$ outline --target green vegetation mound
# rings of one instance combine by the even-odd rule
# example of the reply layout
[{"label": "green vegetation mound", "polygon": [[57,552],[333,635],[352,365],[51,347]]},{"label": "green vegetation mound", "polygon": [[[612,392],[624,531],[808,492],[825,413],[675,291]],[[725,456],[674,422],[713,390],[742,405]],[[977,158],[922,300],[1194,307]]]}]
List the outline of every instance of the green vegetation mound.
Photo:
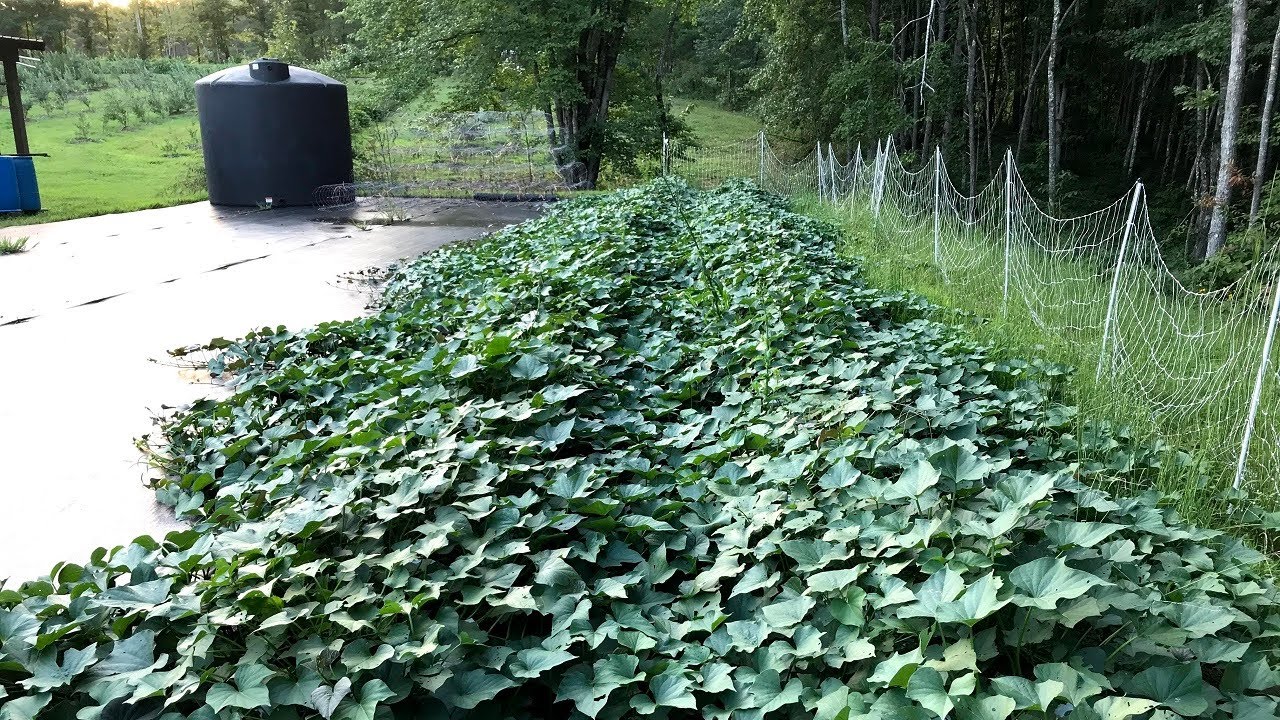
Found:
[{"label": "green vegetation mound", "polygon": [[165,427],[172,478],[160,490],[198,529],[136,543],[0,596],[0,678],[4,717],[154,718],[629,717],[1008,718],[1275,717],[1280,626],[1273,584],[1250,568],[1263,558],[1231,538],[1186,526],[1152,494],[1115,498],[1102,488],[1138,485],[1157,472],[1162,450],[1080,422],[1048,395],[1056,369],[998,361],[927,319],[919,300],[862,286],[855,267],[836,257],[834,231],[741,184],[709,194],[666,183],[556,207],[546,216],[481,243],[430,254],[399,272],[376,316],[305,332],[256,335],[228,347],[214,369],[238,373],[242,383],[233,399],[203,403]]}]

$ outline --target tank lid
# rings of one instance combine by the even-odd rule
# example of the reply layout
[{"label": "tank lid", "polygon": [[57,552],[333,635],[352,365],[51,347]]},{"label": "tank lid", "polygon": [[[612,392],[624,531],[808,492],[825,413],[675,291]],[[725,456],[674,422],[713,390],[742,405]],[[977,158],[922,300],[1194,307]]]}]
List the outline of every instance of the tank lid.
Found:
[{"label": "tank lid", "polygon": [[251,78],[266,82],[277,82],[289,78],[290,74],[289,65],[279,59],[263,57],[253,61],[249,65]]},{"label": "tank lid", "polygon": [[196,85],[263,85],[270,84],[293,85],[302,84],[344,87],[342,83],[320,73],[296,66],[291,66],[284,61],[273,58],[261,58],[244,65],[229,68],[216,72],[197,81]]}]

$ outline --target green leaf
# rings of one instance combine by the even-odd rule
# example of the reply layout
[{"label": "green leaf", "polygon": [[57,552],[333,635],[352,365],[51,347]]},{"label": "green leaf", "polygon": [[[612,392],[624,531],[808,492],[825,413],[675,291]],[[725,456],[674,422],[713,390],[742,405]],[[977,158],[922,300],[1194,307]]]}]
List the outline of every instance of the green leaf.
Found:
[{"label": "green leaf", "polygon": [[394,656],[394,650],[389,644],[382,644],[371,650],[369,642],[361,640],[348,645],[342,656],[342,660],[347,670],[354,673],[376,669]]},{"label": "green leaf", "polygon": [[1006,720],[1015,711],[1016,703],[1012,698],[996,695],[984,697],[957,697],[953,698],[956,710],[956,720]]},{"label": "green leaf", "polygon": [[1170,608],[1163,613],[1180,628],[1187,632],[1189,638],[1198,638],[1213,635],[1230,625],[1235,619],[1235,615],[1227,608],[1206,603],[1172,603]]},{"label": "green leaf", "polygon": [[848,687],[841,685],[827,692],[818,702],[815,720],[849,720],[850,714],[849,700],[850,692]]},{"label": "green leaf", "polygon": [[501,674],[489,673],[480,669],[475,669],[453,675],[441,688],[437,697],[447,705],[467,710],[473,709],[482,702],[493,699],[503,690],[516,686],[515,682]]},{"label": "green leaf", "polygon": [[860,628],[865,624],[866,619],[864,610],[866,594],[861,588],[854,587],[845,592],[845,598],[833,600],[830,605],[830,610],[833,616],[843,625]]},{"label": "green leaf", "polygon": [[1204,694],[1204,685],[1199,662],[1163,667],[1150,667],[1134,676],[1126,688],[1129,693],[1151,699],[1183,716],[1192,717],[1198,716],[1206,710],[1209,704]]},{"label": "green leaf", "polygon": [[467,354],[458,358],[453,365],[450,371],[450,377],[455,378],[460,378],[473,373],[477,371],[480,367],[479,359],[474,355]]},{"label": "green leaf", "polygon": [[360,700],[356,702],[346,702],[340,706],[334,716],[335,720],[375,720],[377,706],[381,701],[395,697],[396,693],[390,690],[384,681],[380,679],[374,679],[365,683],[361,689]]},{"label": "green leaf", "polygon": [[977,655],[971,638],[962,638],[945,649],[941,660],[930,660],[925,663],[926,666],[942,672],[948,673],[967,670],[978,670]]},{"label": "green leaf", "polygon": [[0,705],[0,720],[34,720],[39,712],[50,703],[52,696],[48,691],[8,700]]},{"label": "green leaf", "polygon": [[35,643],[41,623],[31,612],[24,607],[16,607],[12,609],[0,608],[0,643],[7,647],[31,646]]},{"label": "green leaf", "polygon": [[883,684],[892,687],[907,687],[910,679],[922,662],[923,656],[921,650],[917,649],[907,654],[896,653],[878,664],[875,671],[867,680],[874,684]]},{"label": "green leaf", "polygon": [[1060,548],[1075,546],[1087,548],[1093,547],[1124,527],[1120,525],[1107,523],[1070,521],[1058,521],[1049,524],[1045,530],[1046,535],[1053,544]]},{"label": "green leaf", "polygon": [[575,425],[575,419],[571,419],[558,423],[553,424],[549,423],[540,427],[535,431],[534,436],[543,442],[544,446],[550,449],[554,449],[566,441],[571,437],[572,431]]},{"label": "green leaf", "polygon": [[1036,666],[1034,673],[1038,681],[1045,682],[1056,682],[1064,686],[1060,696],[1064,698],[1074,706],[1084,705],[1087,699],[1099,695],[1105,690],[1111,689],[1111,685],[1101,676],[1088,670],[1078,669],[1063,663],[1049,663]]},{"label": "green leaf", "polygon": [[821,571],[808,577],[807,584],[810,591],[820,593],[842,591],[856,582],[860,573],[854,569]]},{"label": "green leaf", "polygon": [[1233,720],[1273,720],[1280,715],[1280,700],[1258,697],[1240,697],[1231,705],[1230,716]]},{"label": "green leaf", "polygon": [[350,693],[352,684],[348,677],[342,677],[332,687],[323,685],[313,690],[310,696],[312,706],[325,720],[329,720],[334,714],[342,700]]},{"label": "green leaf", "polygon": [[991,690],[1003,696],[1015,699],[1017,710],[1031,709],[1047,712],[1051,709],[1053,702],[1065,688],[1061,682],[1051,680],[1037,683],[1022,677],[998,677],[991,681]]},{"label": "green leaf", "polygon": [[826,489],[838,489],[852,486],[862,474],[846,459],[842,458],[834,464],[819,480],[819,487]]},{"label": "green leaf", "polygon": [[238,708],[248,710],[269,706],[270,702],[267,680],[275,673],[268,668],[258,664],[238,667],[234,675],[235,685],[227,683],[216,683],[207,691],[205,700],[215,712],[221,712],[227,708]]},{"label": "green leaf", "polygon": [[788,705],[797,703],[801,697],[802,685],[798,678],[789,678],[784,687],[782,683],[780,674],[775,670],[766,670],[758,673],[751,686],[750,691],[753,706],[759,708],[766,714]]},{"label": "green leaf", "polygon": [[637,672],[639,661],[634,655],[611,655],[594,665],[595,676],[594,681],[596,691],[607,694],[613,690],[643,680],[645,674]]},{"label": "green leaf", "polygon": [[121,586],[106,591],[99,595],[99,600],[102,604],[112,607],[126,609],[150,609],[168,600],[173,580],[168,578],[164,578],[151,581]]},{"label": "green leaf", "polygon": [[940,473],[927,460],[920,460],[902,473],[901,477],[887,488],[884,496],[886,500],[916,500],[928,489],[938,484]]},{"label": "green leaf", "polygon": [[730,597],[750,593],[756,590],[776,584],[780,577],[779,573],[769,574],[767,568],[761,564],[757,564],[750,567],[742,576],[731,592]]},{"label": "green leaf", "polygon": [[939,473],[959,484],[965,484],[983,480],[991,470],[990,464],[970,451],[958,445],[952,445],[931,456],[929,460]]},{"label": "green leaf", "polygon": [[789,628],[802,622],[814,605],[814,601],[806,596],[801,596],[790,600],[776,602],[762,608],[761,612],[766,622],[774,629]]},{"label": "green leaf", "polygon": [[21,685],[29,690],[34,690],[39,693],[62,687],[68,684],[78,675],[83,672],[97,660],[95,656],[97,647],[95,643],[83,649],[67,649],[63,654],[61,663],[58,662],[55,648],[48,648],[37,656],[31,668],[34,677],[21,681]]},{"label": "green leaf", "polygon": [[966,587],[962,576],[946,567],[929,577],[914,593],[915,601],[897,611],[898,617],[903,618],[925,617],[936,618],[942,607],[954,601]]},{"label": "green leaf", "polygon": [[702,681],[698,689],[707,693],[731,692],[735,689],[731,676],[733,671],[732,667],[723,663],[709,663],[701,667]]},{"label": "green leaf", "polygon": [[659,707],[665,707],[694,709],[698,706],[691,690],[691,682],[679,672],[667,672],[654,677],[649,684],[654,704]]},{"label": "green leaf", "polygon": [[1004,607],[1010,601],[998,599],[998,592],[1004,582],[990,573],[967,587],[959,599],[943,603],[937,609],[937,621],[942,622],[957,622],[972,626]]},{"label": "green leaf", "polygon": [[1093,708],[1101,720],[1124,720],[1135,715],[1140,715],[1147,712],[1159,704],[1155,702],[1143,699],[1124,697],[1108,697],[1094,703]]},{"label": "green leaf", "polygon": [[947,717],[952,710],[954,706],[945,688],[942,675],[932,668],[922,667],[912,674],[907,686],[907,697],[940,717]]},{"label": "green leaf", "polygon": [[549,651],[539,648],[531,648],[517,652],[515,660],[511,663],[509,670],[514,678],[534,678],[553,668],[575,659],[575,654],[562,650]]},{"label": "green leaf", "polygon": [[1068,567],[1062,558],[1042,558],[1018,567],[1010,573],[1010,581],[1023,592],[1013,595],[1011,599],[1014,604],[1025,607],[1034,607],[1046,610],[1054,610],[1059,601],[1077,598],[1096,586],[1109,584],[1097,576]]},{"label": "green leaf", "polygon": [[725,624],[725,628],[735,647],[745,652],[753,652],[760,647],[764,640],[768,636],[770,629],[769,625],[764,622],[756,621],[733,621]]},{"label": "green leaf", "polygon": [[512,367],[511,373],[513,377],[521,379],[530,380],[545,377],[548,373],[549,366],[541,361],[536,357],[529,354],[525,354],[520,357]]}]

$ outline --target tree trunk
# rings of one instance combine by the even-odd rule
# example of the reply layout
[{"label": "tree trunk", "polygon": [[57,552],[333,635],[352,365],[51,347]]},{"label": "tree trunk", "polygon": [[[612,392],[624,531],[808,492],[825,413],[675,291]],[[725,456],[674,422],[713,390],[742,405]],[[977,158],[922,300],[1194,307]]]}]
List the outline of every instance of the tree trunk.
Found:
[{"label": "tree trunk", "polygon": [[[1193,194],[1197,201],[1197,220],[1188,253],[1191,258],[1201,261],[1205,256],[1205,248],[1211,216],[1212,200],[1211,169],[1213,165],[1213,150],[1211,139],[1216,120],[1216,111],[1202,107],[1197,110],[1196,140],[1197,144],[1192,173],[1189,181]],[[1206,65],[1201,60],[1196,70],[1196,80],[1195,87],[1198,96],[1211,85],[1212,78]]]},{"label": "tree trunk", "polygon": [[842,37],[842,46],[847,48],[849,44],[849,32],[848,23],[847,0],[840,0],[840,18]]},{"label": "tree trunk", "polygon": [[1209,232],[1207,240],[1205,257],[1210,258],[1217,254],[1225,244],[1227,232],[1226,210],[1231,198],[1231,177],[1234,169],[1235,149],[1245,68],[1248,12],[1248,0],[1232,0],[1232,39],[1223,110],[1218,173]]},{"label": "tree trunk", "polygon": [[[949,68],[956,74],[952,77],[958,76],[958,70],[961,66],[964,49],[962,42],[963,35],[953,29],[951,35],[952,43],[951,48],[952,54]],[[952,106],[948,108],[945,115],[939,144],[944,147],[949,147],[956,117],[956,107]],[[963,10],[961,5],[959,22],[964,23]]]},{"label": "tree trunk", "polygon": [[580,95],[556,99],[557,115],[564,151],[557,159],[560,175],[573,188],[594,189],[598,183],[603,157],[605,133],[610,105],[610,96],[632,0],[622,0],[616,8],[602,13],[591,26],[580,31],[577,51],[571,59],[571,71],[576,77]]},{"label": "tree trunk", "polygon": [[1249,226],[1252,227],[1257,221],[1260,210],[1263,186],[1268,162],[1272,114],[1276,92],[1277,73],[1280,68],[1280,21],[1273,41],[1263,112],[1262,116],[1258,154],[1253,181],[1253,195],[1251,203]]},{"label": "tree trunk", "polygon": [[968,179],[969,187],[968,194],[972,196],[976,195],[977,173],[977,141],[975,99],[977,44],[975,33],[972,28],[973,20],[971,16],[966,22],[965,33],[968,41],[966,91],[966,109],[968,137]]},{"label": "tree trunk", "polygon": [[1057,199],[1057,189],[1059,149],[1058,102],[1058,86],[1056,78],[1056,70],[1061,19],[1061,0],[1054,0],[1049,52],[1047,77],[1048,99],[1048,178],[1050,207],[1055,206]]},{"label": "tree trunk", "polygon": [[1146,103],[1152,78],[1152,67],[1148,62],[1143,78],[1131,134],[1125,157],[1127,175],[1132,176],[1136,158],[1138,142]]},{"label": "tree trunk", "polygon": [[993,141],[992,102],[994,96],[991,89],[991,69],[980,44],[978,50],[982,68],[983,96],[981,105],[983,112],[986,167],[989,174],[994,169],[995,165],[993,157]]},{"label": "tree trunk", "polygon": [[873,41],[880,41],[880,5],[879,0],[870,0],[868,4],[868,17],[870,36]]},{"label": "tree trunk", "polygon": [[1047,45],[1041,53],[1038,61],[1028,80],[1024,95],[1023,111],[1021,118],[1015,152],[1015,156],[1020,157],[1028,137],[1031,123],[1032,109],[1035,105],[1035,93],[1038,83],[1039,72],[1048,57],[1050,49]]}]

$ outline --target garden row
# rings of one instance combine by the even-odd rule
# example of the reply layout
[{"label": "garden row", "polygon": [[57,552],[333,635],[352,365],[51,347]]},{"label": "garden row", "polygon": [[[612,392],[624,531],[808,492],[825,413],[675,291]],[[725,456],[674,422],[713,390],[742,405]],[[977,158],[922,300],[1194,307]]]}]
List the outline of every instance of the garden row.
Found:
[{"label": "garden row", "polygon": [[644,188],[574,201],[482,243],[432,253],[396,272],[376,315],[296,333],[273,329],[225,343],[210,370],[238,382],[233,398],[203,402],[164,423],[157,446],[161,496],[196,525],[159,541],[143,539],[0,596],[0,717],[171,718],[621,717],[967,719],[1275,718],[1280,690],[1280,614],[1259,554],[1228,536],[1187,526],[1154,492],[1126,498],[1112,488],[1140,486],[1159,473],[1166,449],[1084,421],[1053,399],[1062,368],[999,360],[932,320],[920,299],[870,288],[836,251],[836,232],[744,184],[705,194],[664,180]]}]

